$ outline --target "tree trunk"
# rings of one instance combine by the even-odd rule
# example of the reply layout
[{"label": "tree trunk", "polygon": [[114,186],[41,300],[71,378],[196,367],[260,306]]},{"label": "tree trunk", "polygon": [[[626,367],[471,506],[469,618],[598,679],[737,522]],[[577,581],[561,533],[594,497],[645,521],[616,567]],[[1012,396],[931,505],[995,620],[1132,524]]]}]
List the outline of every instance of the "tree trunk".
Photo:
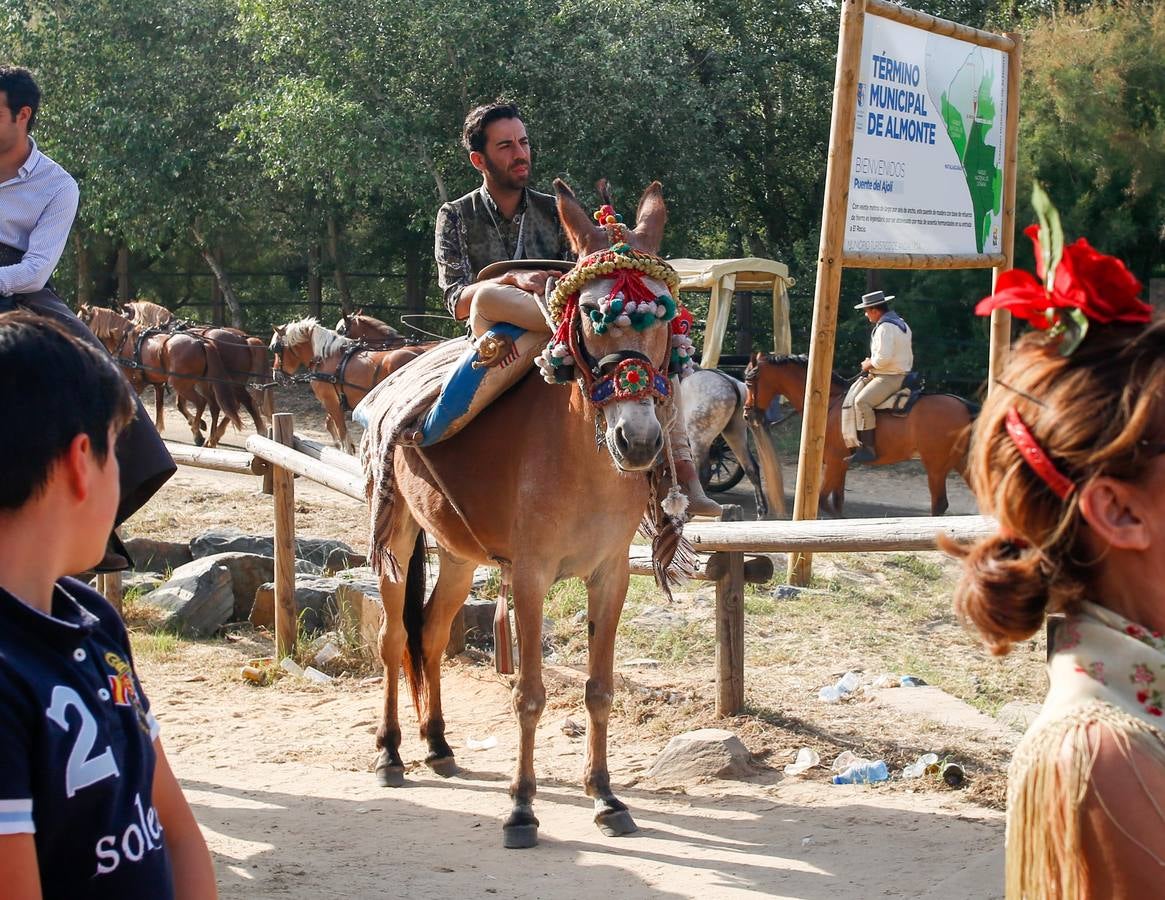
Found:
[{"label": "tree trunk", "polygon": [[[225,317],[223,293],[216,277],[211,281],[211,294],[212,320],[215,325],[224,325]],[[216,248],[213,255],[217,263],[221,268],[222,260],[222,253],[221,248]]]},{"label": "tree trunk", "polygon": [[79,308],[83,304],[88,305],[92,304],[92,290],[90,272],[90,259],[87,247],[78,228],[74,231],[73,236],[76,278],[76,303]]},{"label": "tree trunk", "polygon": [[313,241],[309,244],[308,253],[308,278],[307,285],[309,306],[311,310],[311,314],[318,320],[322,318],[322,283],[320,273],[322,251],[319,242]]},{"label": "tree trunk", "polygon": [[116,266],[118,289],[118,299],[120,303],[125,304],[132,300],[133,296],[131,291],[128,247],[124,244],[119,244],[117,254],[117,261]]},{"label": "tree trunk", "polygon": [[350,315],[352,311],[351,295],[346,273],[341,256],[341,241],[342,229],[335,216],[329,216],[327,220],[329,253],[334,267],[334,278],[339,297],[343,315]]},{"label": "tree trunk", "polygon": [[424,294],[421,281],[422,260],[420,246],[416,241],[409,239],[405,246],[406,294],[406,307],[409,313],[424,313]]},{"label": "tree trunk", "polygon": [[243,316],[240,302],[234,291],[233,286],[225,269],[209,248],[205,239],[197,227],[192,226],[191,232],[195,240],[197,250],[214,275],[230,313],[231,325],[236,328],[243,328]]}]

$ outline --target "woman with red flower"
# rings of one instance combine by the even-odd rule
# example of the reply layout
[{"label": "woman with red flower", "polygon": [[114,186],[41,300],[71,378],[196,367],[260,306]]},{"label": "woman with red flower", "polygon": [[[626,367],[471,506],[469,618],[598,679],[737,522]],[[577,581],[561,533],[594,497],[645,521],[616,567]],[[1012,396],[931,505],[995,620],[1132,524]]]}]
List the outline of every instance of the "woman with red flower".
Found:
[{"label": "woman with red flower", "polygon": [[1050,649],[1048,694],[1042,711],[1017,748],[1009,774],[1006,876],[1008,898],[1147,897],[1160,895],[1165,871],[1165,638],[1165,446],[1165,320],[1139,299],[1140,285],[1119,260],[1099,254],[1083,239],[1055,254],[1043,250],[1061,241],[1035,241],[1043,282],[1016,270],[1000,276],[998,293],[978,304],[978,313],[1004,307],[1039,329],[1021,338],[975,425],[971,447],[971,481],[981,509],[997,518],[1000,532],[969,547],[945,547],[964,561],[954,607],[997,655],[1040,632],[1048,612],[1068,614]]}]

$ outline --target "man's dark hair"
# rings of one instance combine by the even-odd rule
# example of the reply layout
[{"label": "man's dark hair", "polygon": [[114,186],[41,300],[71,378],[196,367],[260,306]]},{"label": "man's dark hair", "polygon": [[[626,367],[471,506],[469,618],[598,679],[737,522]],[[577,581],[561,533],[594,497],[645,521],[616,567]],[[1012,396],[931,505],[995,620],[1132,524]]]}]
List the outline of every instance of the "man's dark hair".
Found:
[{"label": "man's dark hair", "polygon": [[500,119],[523,119],[517,103],[500,98],[490,103],[478,106],[467,114],[463,128],[462,143],[467,151],[483,152],[486,140],[485,131],[489,124]]},{"label": "man's dark hair", "polygon": [[16,66],[0,65],[0,89],[6,96],[8,107],[13,118],[26,106],[32,109],[27,129],[31,132],[35,124],[40,101],[40,91],[30,71],[26,68]]},{"label": "man's dark hair", "polygon": [[52,468],[79,433],[88,434],[97,460],[104,463],[110,451],[109,432],[111,425],[119,431],[132,420],[136,408],[131,389],[107,354],[73,337],[61,325],[26,311],[0,313],[0,383],[5,386],[0,395],[0,510],[17,510],[46,487]]}]

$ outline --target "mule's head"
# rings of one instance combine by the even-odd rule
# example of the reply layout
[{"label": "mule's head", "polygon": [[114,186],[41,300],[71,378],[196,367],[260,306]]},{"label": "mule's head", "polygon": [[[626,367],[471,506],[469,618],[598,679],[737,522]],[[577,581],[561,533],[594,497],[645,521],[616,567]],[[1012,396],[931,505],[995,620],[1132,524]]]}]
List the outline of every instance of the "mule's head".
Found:
[{"label": "mule's head", "polygon": [[657,402],[671,395],[667,374],[672,348],[669,320],[675,316],[678,276],[657,255],[667,214],[659,182],[651,183],[639,202],[634,229],[626,228],[611,215],[609,224],[599,224],[578,202],[570,188],[560,179],[555,181],[560,218],[580,263],[562,279],[552,301],[554,314],[571,320],[571,325],[561,325],[548,352],[560,352],[567,346],[575,366],[580,369],[592,403],[601,406],[606,420],[606,444],[616,465],[624,471],[640,471],[652,467],[664,445],[665,428],[657,411]]},{"label": "mule's head", "polygon": [[294,354],[288,354],[286,339],[287,326],[275,325],[273,329],[273,335],[268,348],[273,356],[272,371],[273,378],[277,383],[285,380],[284,376],[295,374],[299,367],[298,360],[294,359]]}]

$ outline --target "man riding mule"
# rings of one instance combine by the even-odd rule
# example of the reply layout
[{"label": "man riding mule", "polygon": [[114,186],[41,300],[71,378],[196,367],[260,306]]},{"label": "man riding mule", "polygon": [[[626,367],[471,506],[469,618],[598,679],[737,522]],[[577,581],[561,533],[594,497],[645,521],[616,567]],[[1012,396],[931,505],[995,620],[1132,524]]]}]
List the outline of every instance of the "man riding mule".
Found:
[{"label": "man riding mule", "polygon": [[[635,229],[597,227],[564,183],[557,181],[558,209],[580,263],[552,292],[546,310],[554,326],[544,378],[526,377],[484,409],[457,434],[431,446],[397,440],[396,408],[427,369],[410,364],[384,381],[368,399],[369,427],[361,446],[372,518],[371,561],[379,573],[384,616],[378,644],[385,668],[383,720],[377,734],[377,778],[385,786],[403,785],[398,670],[404,665],[429,752],[426,762],[442,775],[456,772],[441,706],[440,667],[452,620],[465,600],[478,564],[498,564],[512,592],[517,624],[519,671],[513,690],[513,707],[520,729],[520,751],[511,790],[513,809],[502,830],[505,847],[530,847],[536,842],[534,740],[547,695],[542,680],[542,609],[547,592],[557,580],[578,576],[586,583],[590,667],[584,695],[589,719],[584,784],[594,803],[596,824],[608,835],[626,834],[637,828],[628,810],[613,794],[607,764],[607,727],[614,694],[613,664],[615,635],[629,582],[628,546],[646,516],[656,535],[653,547],[659,577],[687,551],[677,530],[684,499],[658,478],[657,458],[672,456],[666,428],[671,389],[665,373],[674,358],[669,321],[677,314],[673,292],[679,276],[657,255],[666,213],[659,183],[652,184],[641,198]],[[431,596],[426,600],[424,531],[435,540],[441,569]],[[636,307],[628,312],[626,297],[636,296]]]},{"label": "man riding mule", "polygon": [[[862,373],[849,389],[842,407],[842,428],[848,445],[858,449],[846,459],[849,464],[872,463],[878,459],[875,445],[876,409],[900,390],[913,365],[912,335],[908,325],[889,305],[894,298],[878,290],[864,295],[855,309],[864,311],[867,320],[873,324],[870,355],[861,364]],[[852,433],[856,431],[857,444],[852,441]]]},{"label": "man riding mule", "polygon": [[[471,336],[480,340],[492,330],[503,343],[518,336],[509,326],[543,337],[550,329],[536,298],[545,295],[554,278],[570,268],[572,256],[553,197],[528,189],[532,152],[520,111],[515,103],[499,101],[472,109],[465,120],[462,142],[471,163],[482,175],[483,185],[466,195],[439,208],[437,219],[435,249],[439,280],[449,311],[458,319],[468,319]],[[688,496],[690,514],[719,517],[722,508],[704,494],[693,459],[679,406],[670,434],[675,448],[677,476]]]},{"label": "man riding mule", "polygon": [[[30,134],[35,125],[41,93],[29,71],[19,67],[0,65],[0,312],[17,306],[55,320],[77,337],[97,346],[101,345],[56,294],[49,280],[63,252],[77,209],[79,193],[75,180],[60,166],[40,151]],[[133,421],[120,435],[114,451],[120,467],[120,502],[114,522],[117,526],[142,506],[177,470],[139,399]],[[128,567],[129,559],[115,534],[110,535],[109,551],[96,569],[110,572]]]}]

